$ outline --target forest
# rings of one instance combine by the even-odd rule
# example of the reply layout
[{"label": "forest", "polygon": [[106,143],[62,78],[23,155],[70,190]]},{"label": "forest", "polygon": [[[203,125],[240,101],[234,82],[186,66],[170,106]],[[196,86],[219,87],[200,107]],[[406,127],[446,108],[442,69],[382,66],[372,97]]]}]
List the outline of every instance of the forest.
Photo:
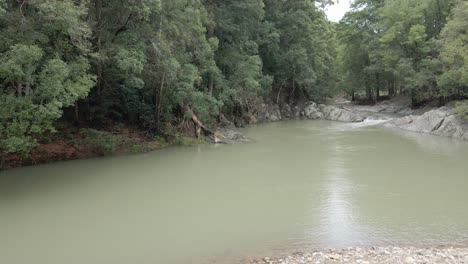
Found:
[{"label": "forest", "polygon": [[410,96],[414,108],[437,98],[441,105],[451,100],[467,98],[468,88],[468,2],[459,0],[357,0],[339,24],[327,20],[324,10],[332,1],[294,0],[71,0],[0,0],[0,152],[26,155],[40,143],[48,140],[49,135],[80,128],[106,130],[120,123],[153,136],[178,132],[194,114],[203,124],[213,125],[223,117],[230,119],[247,112],[254,98],[263,97],[278,102],[323,101],[327,98],[344,93],[354,100],[369,104],[399,95]]}]

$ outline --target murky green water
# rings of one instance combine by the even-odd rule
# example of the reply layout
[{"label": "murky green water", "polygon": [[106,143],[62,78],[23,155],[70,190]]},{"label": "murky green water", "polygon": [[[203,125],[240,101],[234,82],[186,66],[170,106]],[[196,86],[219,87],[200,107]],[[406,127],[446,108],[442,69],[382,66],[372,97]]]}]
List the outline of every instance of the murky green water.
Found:
[{"label": "murky green water", "polygon": [[256,142],[246,144],[171,148],[149,154],[71,162],[0,172],[0,263],[11,264],[141,264],[228,262],[234,257],[262,254],[272,250],[284,250],[296,247],[332,248],[361,245],[417,244],[432,245],[466,243],[468,238],[468,144],[460,141],[349,124],[320,121],[278,123],[252,127],[243,131]]}]

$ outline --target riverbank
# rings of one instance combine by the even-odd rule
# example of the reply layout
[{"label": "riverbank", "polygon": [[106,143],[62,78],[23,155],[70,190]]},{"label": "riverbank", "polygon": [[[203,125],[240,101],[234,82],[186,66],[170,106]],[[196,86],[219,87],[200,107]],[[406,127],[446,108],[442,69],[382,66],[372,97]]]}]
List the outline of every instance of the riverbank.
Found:
[{"label": "riverbank", "polygon": [[251,259],[242,263],[259,264],[269,263],[284,264],[299,264],[340,263],[382,264],[381,263],[395,264],[402,263],[408,264],[419,263],[468,263],[468,247],[431,247],[427,248],[405,247],[372,247],[368,248],[355,247],[339,250],[303,252],[300,251],[290,255],[281,257],[265,257],[261,259]]},{"label": "riverbank", "polygon": [[429,102],[421,107],[412,109],[410,100],[405,97],[397,97],[390,100],[382,102],[372,106],[362,105],[358,105],[350,103],[346,103],[342,106],[352,112],[365,116],[368,119],[375,119],[383,118],[389,120],[380,124],[380,125],[388,128],[399,129],[407,131],[457,139],[468,141],[468,119],[461,116],[467,113],[460,113],[459,105],[468,105],[468,101],[453,101],[439,108],[437,101]]},{"label": "riverbank", "polygon": [[[378,124],[384,127],[459,139],[468,140],[468,120],[461,118],[457,112],[457,102],[452,102],[438,109],[437,103],[432,102],[416,109],[411,108],[411,101],[405,97],[397,97],[390,100],[384,101],[374,105],[358,105],[348,101],[338,100],[331,101],[326,105],[313,102],[304,102],[293,105],[285,103],[280,105],[264,98],[255,98],[250,104],[249,110],[239,117],[233,117],[229,120],[222,115],[214,130],[216,136],[222,143],[244,142],[248,140],[236,128],[255,124],[275,122],[286,120],[312,120],[317,119],[353,123],[359,123],[365,120],[383,118],[387,121]],[[86,159],[103,156],[132,154],[148,152],[176,145],[193,145],[206,143],[209,139],[195,137],[192,130],[188,127],[173,135],[165,135],[155,136],[120,124],[104,130],[69,128],[43,137],[39,140],[40,144],[30,153],[24,156],[17,154],[0,153],[0,169],[9,169],[24,166],[79,159]]]}]

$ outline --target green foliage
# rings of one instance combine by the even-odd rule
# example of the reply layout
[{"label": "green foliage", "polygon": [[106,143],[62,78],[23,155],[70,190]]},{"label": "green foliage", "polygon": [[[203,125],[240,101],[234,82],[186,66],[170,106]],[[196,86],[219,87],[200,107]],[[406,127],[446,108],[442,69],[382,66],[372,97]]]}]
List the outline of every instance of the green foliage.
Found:
[{"label": "green foliage", "polygon": [[175,143],[176,145],[185,146],[190,146],[202,144],[206,143],[207,142],[203,139],[197,139],[189,137],[181,136],[180,135],[175,138]]},{"label": "green foliage", "polygon": [[89,73],[90,67],[88,60],[90,30],[84,19],[87,11],[84,6],[76,4],[72,1],[42,0],[43,1],[26,2],[23,7],[18,3],[9,3],[3,6],[6,11],[4,15],[0,16],[0,144],[0,151],[15,153],[28,153],[36,144],[34,136],[48,131],[54,132],[54,121],[61,117],[63,108],[73,105],[77,100],[86,96],[89,90],[94,84],[94,77]]},{"label": "green foliage", "polygon": [[160,144],[161,147],[167,147],[169,144],[166,139],[160,136],[156,136],[153,138],[153,142],[154,141]]},{"label": "green foliage", "polygon": [[83,137],[81,141],[76,144],[79,145],[84,145],[89,147],[98,154],[104,156],[110,155],[114,154],[120,144],[123,140],[118,136],[112,134],[108,132],[91,129],[81,129],[81,133]]},{"label": "green foliage", "polygon": [[5,12],[6,1],[4,0],[0,0],[0,15],[4,14]]},{"label": "green foliage", "polygon": [[[445,55],[439,56],[441,47],[439,39],[444,38],[444,32],[441,37],[441,32],[444,27],[455,0],[417,0],[413,1],[397,0],[359,0],[354,2],[352,11],[348,13],[340,25],[339,30],[341,49],[339,68],[342,74],[342,82],[352,87],[347,91],[354,92],[365,91],[369,100],[376,100],[383,87],[387,88],[389,95],[395,95],[397,88],[400,93],[410,94],[414,104],[442,95],[447,96],[453,95],[453,91],[443,92],[437,84],[442,84],[453,82],[454,74],[447,70],[449,57]],[[447,40],[441,43],[449,43]],[[443,72],[442,76],[437,78]],[[460,10],[456,8],[452,10]]]},{"label": "green foliage", "polygon": [[467,19],[468,15],[468,3],[464,1],[457,1],[457,5],[453,10],[453,14],[446,26],[442,31],[441,36],[442,51],[441,52],[441,60],[443,64],[443,71],[438,79],[438,83],[442,88],[444,96],[454,94],[461,96],[468,96],[468,31],[467,33],[468,23]]},{"label": "green foliage", "polygon": [[468,103],[464,102],[466,103],[461,103],[457,104],[457,105],[456,109],[459,116],[467,120],[468,120]]},{"label": "green foliage", "polygon": [[[189,117],[185,111],[190,108],[204,124],[213,125],[222,114],[241,116],[257,95],[295,102],[305,100],[322,100],[341,89],[353,95],[364,93],[369,101],[376,101],[385,87],[391,97],[397,91],[411,95],[414,104],[436,96],[467,96],[468,78],[467,22],[468,10],[466,0],[354,0],[352,9],[339,25],[326,20],[323,7],[332,1],[292,0],[177,0],[169,1],[157,0],[123,1],[101,0],[78,1],[66,0],[46,0],[28,1],[0,0],[0,152],[28,153],[42,134],[55,131],[55,121],[62,118],[97,127],[104,127],[115,122],[126,123],[153,133],[168,129],[174,134]],[[91,133],[92,143],[104,154],[115,150],[114,140],[106,135]],[[187,140],[179,138],[181,145]]]},{"label": "green foliage", "polygon": [[266,63],[265,67],[269,75],[274,76],[274,81],[276,86],[288,88],[292,94],[300,90],[308,96],[318,100],[328,95],[330,91],[323,90],[324,87],[329,87],[329,82],[333,80],[332,74],[336,50],[334,44],[335,35],[333,26],[327,21],[323,12],[318,9],[313,1],[302,0],[296,1],[267,0],[266,5],[267,28],[261,48],[262,58]]},{"label": "green foliage", "polygon": [[135,154],[148,152],[151,151],[151,148],[147,147],[149,146],[143,145],[132,145],[129,150],[130,152]]}]

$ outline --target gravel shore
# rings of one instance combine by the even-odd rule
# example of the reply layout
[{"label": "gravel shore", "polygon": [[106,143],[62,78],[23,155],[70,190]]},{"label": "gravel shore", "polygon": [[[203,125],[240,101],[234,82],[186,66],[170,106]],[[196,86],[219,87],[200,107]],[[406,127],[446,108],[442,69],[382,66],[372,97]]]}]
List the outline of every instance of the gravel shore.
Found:
[{"label": "gravel shore", "polygon": [[357,247],[340,250],[331,250],[326,252],[322,251],[310,252],[298,252],[282,258],[272,258],[266,257],[262,259],[254,260],[250,260],[251,264],[269,263],[282,264],[300,264],[309,263],[313,264],[344,263],[358,263],[362,264],[381,263],[401,264],[424,263],[428,264],[435,263],[468,263],[468,248],[456,248],[452,247],[440,248],[424,248],[402,247],[381,247],[363,248]]}]

